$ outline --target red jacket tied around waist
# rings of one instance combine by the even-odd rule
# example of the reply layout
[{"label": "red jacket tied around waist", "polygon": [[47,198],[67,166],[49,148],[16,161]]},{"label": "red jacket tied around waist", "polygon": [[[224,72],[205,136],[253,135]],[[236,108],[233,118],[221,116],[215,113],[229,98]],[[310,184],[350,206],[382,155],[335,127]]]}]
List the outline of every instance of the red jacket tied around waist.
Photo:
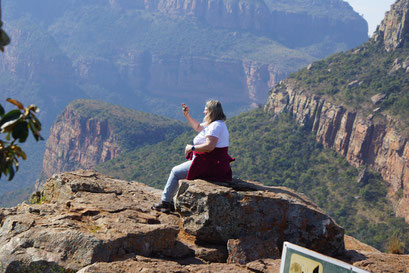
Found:
[{"label": "red jacket tied around waist", "polygon": [[228,155],[228,147],[223,148],[215,148],[213,151],[204,153],[197,152],[191,152],[185,157],[190,160],[193,158],[193,153],[195,156],[186,178],[186,179],[190,180],[197,179],[202,179],[211,181],[215,181],[224,182],[232,180],[232,171],[230,166],[230,162],[236,160]]}]

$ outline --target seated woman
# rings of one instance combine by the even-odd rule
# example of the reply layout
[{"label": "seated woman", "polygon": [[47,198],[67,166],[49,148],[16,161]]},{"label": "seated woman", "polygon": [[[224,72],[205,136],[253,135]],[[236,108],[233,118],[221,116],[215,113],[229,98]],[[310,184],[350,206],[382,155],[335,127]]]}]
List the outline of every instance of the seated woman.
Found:
[{"label": "seated woman", "polygon": [[191,180],[196,179],[203,179],[211,181],[216,181],[223,182],[232,180],[232,172],[230,166],[230,162],[234,160],[228,155],[229,137],[229,133],[225,123],[226,117],[223,111],[221,103],[215,100],[210,100],[205,104],[204,115],[204,122],[200,123],[190,116],[189,108],[186,104],[182,104],[183,113],[191,127],[199,133],[193,140],[193,145],[187,144],[185,148],[185,154],[188,161],[174,167],[172,169],[162,194],[161,203],[155,205],[151,208],[159,211],[166,212],[174,210],[173,199],[176,194],[179,187],[178,179],[185,179]]}]

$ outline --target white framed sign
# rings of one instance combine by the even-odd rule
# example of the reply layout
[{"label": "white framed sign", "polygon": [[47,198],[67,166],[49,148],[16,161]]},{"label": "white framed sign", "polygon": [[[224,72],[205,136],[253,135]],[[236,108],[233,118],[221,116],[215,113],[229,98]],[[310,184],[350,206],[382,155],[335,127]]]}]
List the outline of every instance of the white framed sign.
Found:
[{"label": "white framed sign", "polygon": [[284,242],[282,255],[281,260],[280,273],[370,273],[370,272],[363,270],[346,263],[330,257],[294,244],[288,242]]}]

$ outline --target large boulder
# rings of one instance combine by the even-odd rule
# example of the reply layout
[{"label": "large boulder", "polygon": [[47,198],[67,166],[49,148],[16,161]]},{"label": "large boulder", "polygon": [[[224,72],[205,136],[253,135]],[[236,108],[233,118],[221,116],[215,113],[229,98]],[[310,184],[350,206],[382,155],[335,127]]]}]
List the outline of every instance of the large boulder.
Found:
[{"label": "large boulder", "polygon": [[[281,254],[276,249],[281,247],[285,240],[331,256],[344,252],[344,229],[304,196],[298,194],[288,188],[278,187],[269,187],[253,182],[237,181],[225,186],[200,180],[191,181],[181,180],[176,205],[181,217],[183,230],[192,235],[199,241],[217,244],[228,244],[229,260],[244,263],[261,258],[276,257]],[[251,251],[255,242],[258,242],[257,251]]]}]

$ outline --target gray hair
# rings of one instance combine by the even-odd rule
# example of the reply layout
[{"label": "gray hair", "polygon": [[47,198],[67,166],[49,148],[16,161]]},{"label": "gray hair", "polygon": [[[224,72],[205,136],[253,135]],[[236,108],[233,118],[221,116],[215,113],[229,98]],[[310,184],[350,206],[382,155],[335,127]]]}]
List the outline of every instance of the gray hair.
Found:
[{"label": "gray hair", "polygon": [[221,105],[220,101],[216,100],[210,100],[208,101],[207,101],[205,106],[208,110],[208,112],[204,118],[204,120],[208,125],[213,122],[218,120],[222,120],[224,121],[226,120],[226,116],[223,111],[222,105]]}]

